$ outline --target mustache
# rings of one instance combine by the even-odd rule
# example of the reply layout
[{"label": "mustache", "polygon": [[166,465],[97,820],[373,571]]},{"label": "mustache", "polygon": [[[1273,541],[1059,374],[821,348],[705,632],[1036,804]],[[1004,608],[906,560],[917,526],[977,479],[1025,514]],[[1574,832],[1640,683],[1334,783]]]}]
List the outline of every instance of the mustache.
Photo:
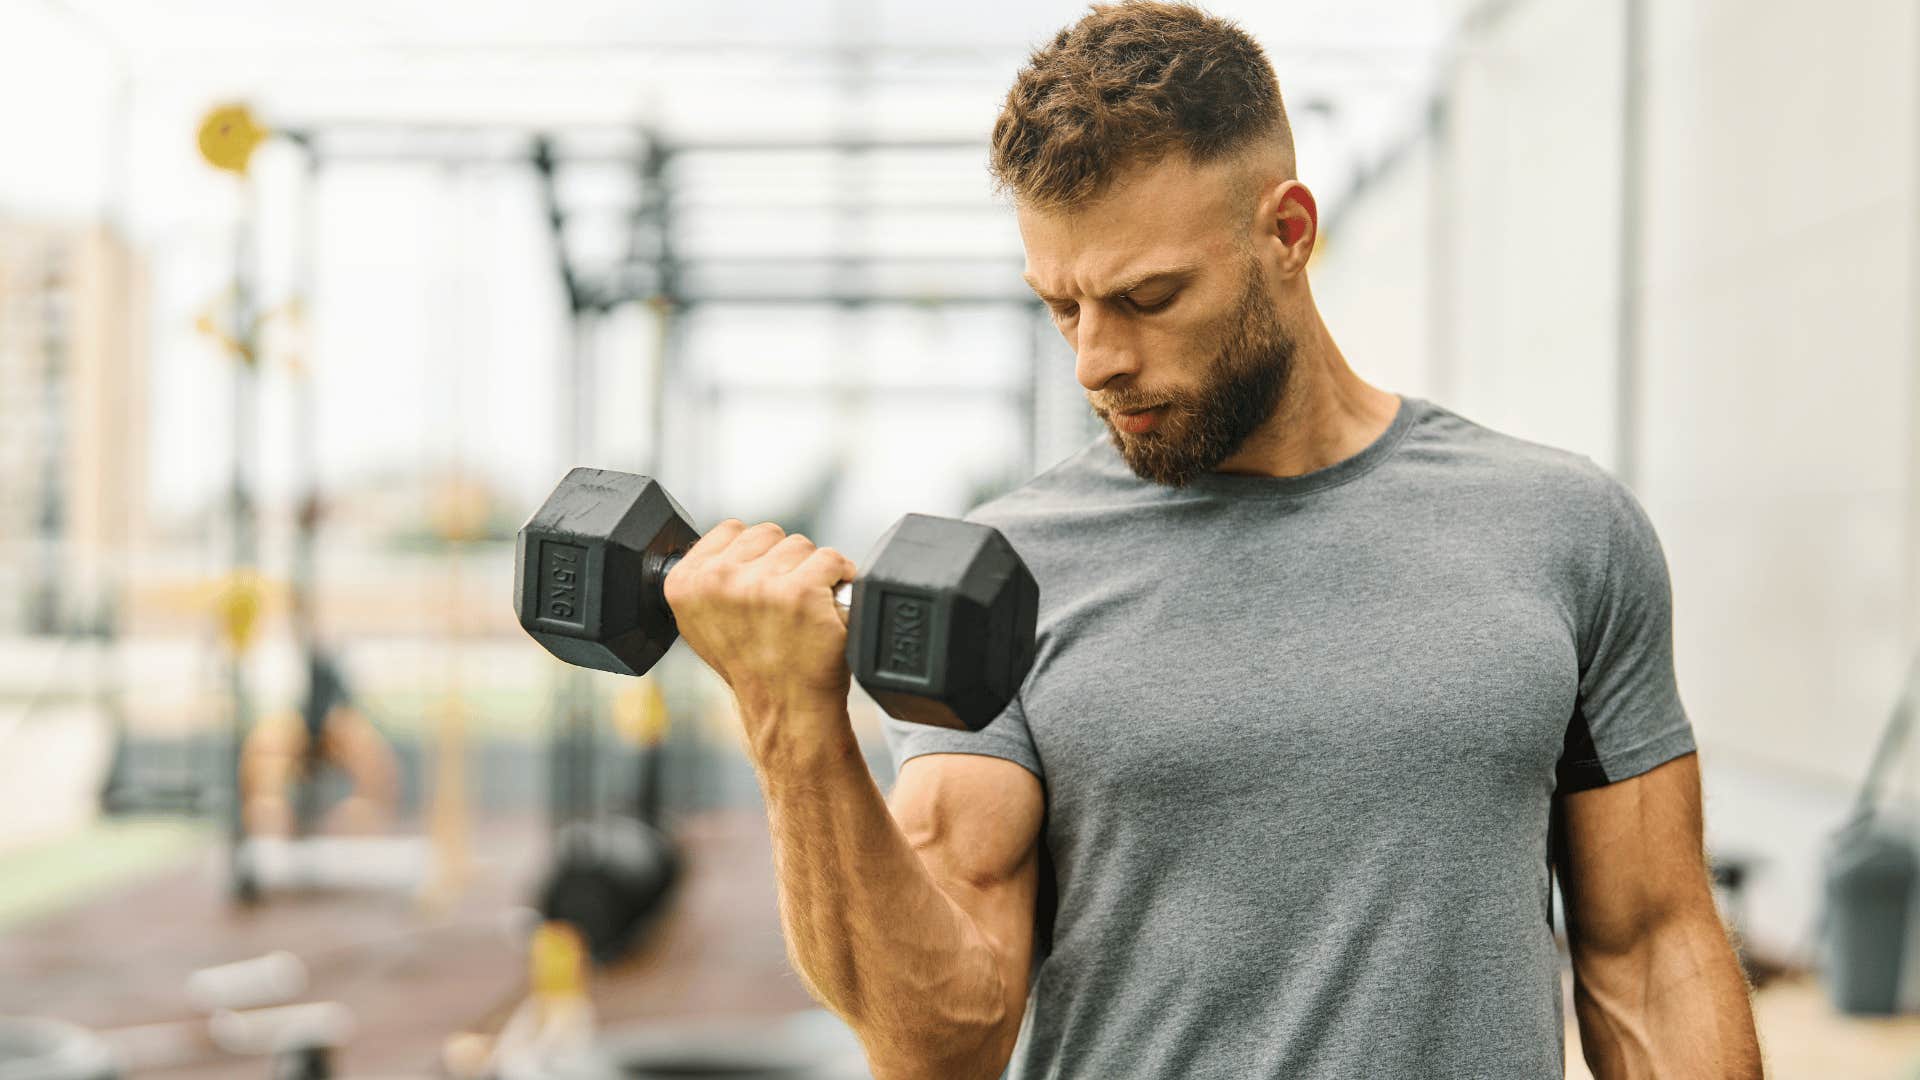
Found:
[{"label": "mustache", "polygon": [[1143,397],[1114,397],[1101,401],[1095,401],[1089,398],[1089,403],[1096,414],[1104,418],[1113,413],[1130,413],[1171,404],[1171,399],[1155,400]]}]

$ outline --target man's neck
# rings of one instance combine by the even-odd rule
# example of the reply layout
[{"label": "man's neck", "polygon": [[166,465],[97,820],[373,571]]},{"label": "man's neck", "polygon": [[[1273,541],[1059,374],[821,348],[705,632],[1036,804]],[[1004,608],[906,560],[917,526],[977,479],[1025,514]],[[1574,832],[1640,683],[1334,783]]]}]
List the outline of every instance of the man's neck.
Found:
[{"label": "man's neck", "polygon": [[1390,427],[1401,404],[1397,395],[1368,384],[1352,371],[1316,312],[1308,321],[1309,330],[1296,345],[1285,395],[1274,415],[1250,437],[1240,451],[1220,465],[1216,471],[1229,474],[1278,477],[1299,476],[1331,466],[1364,450]]}]

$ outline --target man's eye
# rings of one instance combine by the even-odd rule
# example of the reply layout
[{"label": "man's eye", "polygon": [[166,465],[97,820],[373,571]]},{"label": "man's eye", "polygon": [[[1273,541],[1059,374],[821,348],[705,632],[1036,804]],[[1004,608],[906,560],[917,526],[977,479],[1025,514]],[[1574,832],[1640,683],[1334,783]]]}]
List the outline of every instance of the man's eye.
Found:
[{"label": "man's eye", "polygon": [[1049,305],[1056,320],[1068,320],[1077,314],[1077,304],[1068,303],[1064,304]]},{"label": "man's eye", "polygon": [[1130,305],[1137,311],[1143,313],[1151,313],[1165,309],[1172,303],[1177,293],[1169,293],[1163,296],[1142,298],[1129,295],[1127,298]]}]

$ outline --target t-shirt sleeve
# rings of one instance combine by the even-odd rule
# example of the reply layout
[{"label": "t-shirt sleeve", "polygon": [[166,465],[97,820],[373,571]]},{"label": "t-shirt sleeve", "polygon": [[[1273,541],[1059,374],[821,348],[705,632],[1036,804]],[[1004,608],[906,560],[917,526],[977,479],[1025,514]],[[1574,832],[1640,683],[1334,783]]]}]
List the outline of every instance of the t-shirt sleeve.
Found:
[{"label": "t-shirt sleeve", "polygon": [[1579,651],[1581,666],[1577,698],[1558,768],[1558,787],[1563,792],[1587,789],[1633,777],[1696,749],[1691,727],[1679,697],[1674,669],[1671,589],[1666,560],[1654,530],[1642,507],[1625,486],[1609,478],[1604,567],[1584,609],[1588,615]]},{"label": "t-shirt sleeve", "polygon": [[906,721],[883,714],[883,728],[896,771],[914,756],[937,753],[973,754],[1001,758],[1019,764],[1044,781],[1044,774],[1018,695],[984,728],[977,731],[964,731]]},{"label": "t-shirt sleeve", "polygon": [[[1017,692],[1012,701],[985,727],[977,731],[965,731],[904,721],[882,713],[882,725],[896,772],[914,757],[936,753],[962,753],[1002,758],[1022,766],[1044,782],[1045,776],[1020,698]],[[962,520],[1001,527],[1003,523],[982,516],[987,507],[974,507]]]}]

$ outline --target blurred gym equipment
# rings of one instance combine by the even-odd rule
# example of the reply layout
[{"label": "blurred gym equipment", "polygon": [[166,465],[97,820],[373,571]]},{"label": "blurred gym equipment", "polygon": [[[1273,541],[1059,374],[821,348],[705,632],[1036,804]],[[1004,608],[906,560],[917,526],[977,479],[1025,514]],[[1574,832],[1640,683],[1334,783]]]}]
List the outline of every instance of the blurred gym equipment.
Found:
[{"label": "blurred gym equipment", "polygon": [[[197,318],[196,327],[234,361],[233,431],[228,508],[231,569],[213,605],[228,668],[228,824],[230,896],[239,903],[256,903],[268,889],[357,888],[419,889],[432,866],[425,843],[417,838],[319,836],[321,770],[335,766],[354,780],[346,803],[363,829],[393,812],[397,787],[393,749],[350,699],[338,660],[322,643],[315,610],[314,551],[322,510],[312,443],[316,437],[310,372],[304,358],[313,241],[311,196],[319,161],[306,152],[307,175],[294,210],[299,236],[290,258],[292,278],[287,302],[257,314],[251,159],[272,133],[245,105],[229,104],[209,111],[198,131],[198,147],[208,164],[234,174],[241,186],[232,286]],[[258,512],[252,490],[264,334],[272,321],[277,349],[292,376],[295,477],[300,490],[290,583],[270,596],[257,567]],[[282,593],[309,674],[300,720],[280,714],[257,719],[250,692],[247,663],[265,608]],[[297,133],[284,133],[297,145],[307,145]]]},{"label": "blurred gym equipment", "polygon": [[201,1012],[248,1009],[284,1004],[291,1001],[305,991],[308,980],[308,968],[297,956],[284,950],[277,950],[260,956],[200,969],[190,974],[185,983],[186,998]]},{"label": "blurred gym equipment", "polygon": [[242,175],[247,174],[253,152],[271,133],[260,125],[246,105],[236,103],[217,106],[206,115],[198,131],[197,144],[203,158],[214,167]]},{"label": "blurred gym equipment", "polygon": [[830,1013],[814,1009],[769,1022],[706,1022],[689,1025],[653,1025],[608,1032],[591,1053],[550,1072],[516,1077],[512,1080],[673,1080],[690,1077],[735,1078],[739,1080],[868,1080],[870,1076],[860,1044],[849,1029]]},{"label": "blurred gym equipment", "polygon": [[49,1019],[0,1017],[0,1080],[118,1080],[119,1074],[110,1047],[96,1035],[79,1026]]},{"label": "blurred gym equipment", "polygon": [[233,780],[225,811],[229,856],[230,896],[240,903],[252,903],[259,898],[259,884],[245,849],[246,829],[239,788],[244,743],[253,723],[254,710],[246,660],[260,606],[256,583],[258,574],[258,518],[251,463],[258,457],[259,349],[262,320],[255,291],[256,277],[254,227],[255,203],[249,167],[252,155],[266,133],[243,106],[227,105],[212,110],[202,122],[196,139],[203,158],[212,166],[234,174],[241,196],[232,233],[232,282],[227,303],[217,315],[203,316],[198,328],[219,340],[232,360],[232,426],[227,503],[229,585],[220,605],[221,637],[225,645],[228,698],[227,775]]},{"label": "blurred gym equipment", "polygon": [[[1012,699],[1033,661],[1039,587],[1005,537],[988,526],[910,513],[883,536],[867,569],[835,594],[848,620],[847,664],[860,684],[890,715],[918,722],[974,731],[987,725]],[[653,480],[633,474],[578,468],[572,470],[520,532],[516,555],[515,609],[523,628],[553,655],[576,665],[631,675],[644,673],[662,658],[678,633],[663,593],[665,578],[699,536],[682,508]]]},{"label": "blurred gym equipment", "polygon": [[588,991],[587,957],[580,933],[570,924],[551,920],[536,929],[527,951],[529,994],[512,1012],[496,1037],[464,1032],[449,1039],[443,1049],[443,1064],[454,1077],[478,1080],[510,1080],[547,1075],[557,1063],[577,1060],[592,1049],[596,1026],[594,1010]]},{"label": "blurred gym equipment", "polygon": [[76,1025],[34,1017],[0,1017],[0,1080],[114,1080],[155,1070],[176,1070],[234,1057],[261,1057],[271,1061],[274,1077],[326,1080],[332,1076],[331,1053],[352,1038],[353,1018],[347,1007],[335,1002],[314,1002],[241,1011],[221,1009],[200,1020],[168,1022],[95,1032]]},{"label": "blurred gym equipment", "polygon": [[588,744],[569,740],[555,747],[558,764],[572,767],[556,775],[555,816],[551,823],[551,865],[536,895],[539,909],[547,919],[578,933],[587,954],[598,964],[613,964],[637,943],[643,931],[662,914],[679,881],[684,858],[662,826],[660,742],[666,731],[665,706],[655,690],[647,695],[646,707],[653,715],[633,718],[625,725],[634,742],[639,774],[632,804],[622,811],[602,812],[589,799],[597,756]]},{"label": "blurred gym equipment", "polygon": [[309,972],[304,960],[282,949],[255,957],[200,969],[189,974],[183,986],[187,1000],[206,1020],[139,1025],[100,1033],[121,1069],[134,1073],[196,1065],[225,1056],[261,1056],[273,1058],[275,1075],[330,1076],[330,1052],[350,1040],[354,1027],[352,1012],[339,1002],[295,1002],[308,988]]},{"label": "blurred gym equipment", "polygon": [[555,836],[555,865],[540,891],[539,906],[544,915],[579,929],[594,960],[603,964],[614,962],[628,950],[648,921],[660,911],[679,874],[680,858],[671,841],[652,823],[636,818],[608,816],[598,820],[570,822]]},{"label": "blurred gym equipment", "polygon": [[1915,657],[1857,795],[1850,819],[1830,836],[1825,854],[1826,975],[1833,1003],[1842,1012],[1860,1015],[1889,1015],[1920,1008],[1920,981],[1912,971],[1913,899],[1920,882],[1920,850],[1911,821],[1896,821],[1882,806],[1888,771],[1911,735],[1920,685],[1920,657]]}]

